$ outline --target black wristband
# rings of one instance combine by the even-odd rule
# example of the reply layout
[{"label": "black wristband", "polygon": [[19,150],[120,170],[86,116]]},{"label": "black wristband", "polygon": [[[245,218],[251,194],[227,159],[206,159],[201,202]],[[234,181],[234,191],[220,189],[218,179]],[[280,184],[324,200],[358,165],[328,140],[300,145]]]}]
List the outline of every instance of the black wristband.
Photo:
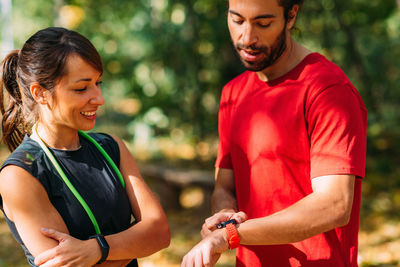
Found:
[{"label": "black wristband", "polygon": [[97,235],[90,236],[89,239],[95,238],[97,241],[100,247],[102,255],[100,260],[96,263],[99,264],[103,262],[107,259],[109,252],[109,246],[106,240],[103,235],[99,234],[95,234]]},{"label": "black wristband", "polygon": [[221,229],[226,227],[227,224],[237,224],[237,221],[234,219],[233,219],[217,224],[216,227],[217,229]]}]

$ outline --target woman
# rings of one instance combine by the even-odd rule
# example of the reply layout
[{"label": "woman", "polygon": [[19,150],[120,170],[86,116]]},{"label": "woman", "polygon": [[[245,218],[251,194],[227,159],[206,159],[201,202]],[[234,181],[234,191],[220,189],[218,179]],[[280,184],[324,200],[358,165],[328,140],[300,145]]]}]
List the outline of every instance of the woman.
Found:
[{"label": "woman", "polygon": [[[170,238],[169,228],[166,217],[158,201],[141,177],[134,159],[122,141],[117,137],[98,133],[88,135],[82,132],[94,128],[97,110],[104,102],[100,87],[103,69],[100,57],[93,45],[83,35],[61,28],[47,28],[36,33],[26,42],[21,50],[12,52],[2,61],[1,102],[3,140],[13,152],[3,164],[0,174],[0,206],[14,236],[24,249],[30,266],[91,266],[97,264],[104,266],[137,266],[136,258],[147,256],[168,246]],[[4,107],[3,84],[9,95],[8,106]]]}]

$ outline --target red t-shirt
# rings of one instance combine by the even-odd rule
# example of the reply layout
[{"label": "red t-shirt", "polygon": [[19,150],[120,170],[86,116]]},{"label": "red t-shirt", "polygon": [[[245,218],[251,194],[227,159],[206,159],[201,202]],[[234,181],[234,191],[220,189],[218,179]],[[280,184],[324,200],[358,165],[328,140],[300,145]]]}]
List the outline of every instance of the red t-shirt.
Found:
[{"label": "red t-shirt", "polygon": [[238,209],[245,212],[250,219],[267,216],[290,206],[312,192],[311,179],[319,176],[339,174],[351,174],[357,176],[351,217],[349,224],[296,243],[281,245],[255,246],[239,246],[237,253],[237,266],[255,267],[260,266],[336,266],[357,266],[357,253],[360,203],[361,193],[361,180],[365,171],[367,113],[361,97],[340,68],[318,53],[312,53],[287,74],[268,82],[262,82],[255,72],[245,72],[227,84],[223,89],[219,112],[219,133],[220,139],[216,167],[221,168],[233,169],[235,180]]}]

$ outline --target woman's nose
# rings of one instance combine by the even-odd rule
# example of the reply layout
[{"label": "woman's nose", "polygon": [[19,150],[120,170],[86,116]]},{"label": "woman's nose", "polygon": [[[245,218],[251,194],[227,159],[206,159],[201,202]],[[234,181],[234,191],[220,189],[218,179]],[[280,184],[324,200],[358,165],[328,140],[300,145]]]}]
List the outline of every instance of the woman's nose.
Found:
[{"label": "woman's nose", "polygon": [[104,104],[105,102],[104,98],[103,98],[100,86],[96,86],[96,89],[95,87],[94,92],[92,97],[90,101],[90,103],[95,105],[99,105],[99,106]]}]

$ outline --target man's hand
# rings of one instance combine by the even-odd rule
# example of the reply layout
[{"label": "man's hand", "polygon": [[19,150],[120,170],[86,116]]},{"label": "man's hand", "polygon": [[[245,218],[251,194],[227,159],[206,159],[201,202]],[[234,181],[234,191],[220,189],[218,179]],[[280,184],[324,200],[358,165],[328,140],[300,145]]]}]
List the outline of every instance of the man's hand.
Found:
[{"label": "man's hand", "polygon": [[235,219],[238,224],[242,223],[247,220],[247,215],[243,212],[225,211],[221,211],[206,219],[202,227],[201,234],[203,239],[206,237],[215,230],[216,230],[216,225],[220,223],[228,220]]},{"label": "man's hand", "polygon": [[101,256],[101,252],[96,240],[95,239],[85,240],[80,240],[73,237],[67,234],[59,232],[55,230],[42,228],[42,234],[59,242],[57,246],[53,248],[43,252],[35,258],[35,264],[42,267],[74,266],[81,267],[94,266]]},{"label": "man's hand", "polygon": [[214,266],[223,252],[228,249],[228,244],[226,230],[224,229],[217,229],[209,234],[200,242],[187,253],[184,257],[182,261],[181,267],[210,267]]}]

